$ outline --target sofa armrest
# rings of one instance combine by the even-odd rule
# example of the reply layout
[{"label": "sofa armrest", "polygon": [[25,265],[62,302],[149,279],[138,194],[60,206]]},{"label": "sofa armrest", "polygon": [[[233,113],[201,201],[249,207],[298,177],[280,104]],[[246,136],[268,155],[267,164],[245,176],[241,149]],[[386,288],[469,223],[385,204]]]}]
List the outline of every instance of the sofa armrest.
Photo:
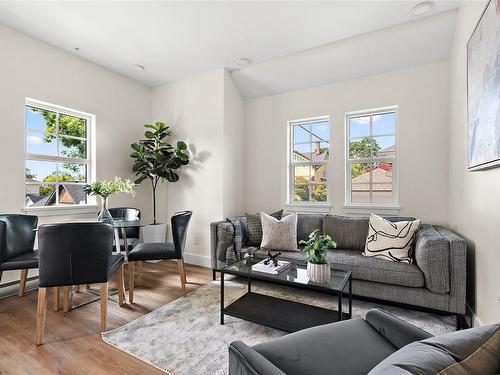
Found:
[{"label": "sofa armrest", "polygon": [[365,319],[374,329],[393,345],[398,349],[410,343],[432,337],[432,335],[425,331],[396,317],[391,314],[379,309],[372,309],[367,312]]},{"label": "sofa armrest", "polygon": [[415,257],[416,263],[423,273],[426,287],[434,293],[443,294],[449,293],[450,289],[450,282],[449,261],[450,255],[448,239],[441,235],[433,225],[423,224],[416,233],[415,244]]},{"label": "sofa armrest", "polygon": [[216,221],[218,222],[214,222],[210,223],[210,254],[212,269],[217,270],[220,268],[220,263],[218,257],[217,251],[218,247],[218,242],[217,233],[218,225],[225,222],[226,221]]},{"label": "sofa armrest", "polygon": [[229,375],[287,375],[275,366],[272,363],[259,353],[239,340],[229,344]]}]

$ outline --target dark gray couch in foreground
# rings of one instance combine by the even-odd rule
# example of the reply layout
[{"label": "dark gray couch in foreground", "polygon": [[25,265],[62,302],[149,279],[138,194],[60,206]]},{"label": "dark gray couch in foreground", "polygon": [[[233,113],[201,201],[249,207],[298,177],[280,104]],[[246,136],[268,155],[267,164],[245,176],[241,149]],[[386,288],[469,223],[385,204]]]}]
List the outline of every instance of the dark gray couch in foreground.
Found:
[{"label": "dark gray couch in foreground", "polygon": [[500,324],[464,330],[436,337],[381,310],[373,309],[368,312],[365,319],[354,319],[306,329],[271,341],[250,347],[239,341],[231,343],[229,347],[229,375],[351,375],[358,374],[381,375],[437,374],[448,375],[497,374],[500,370]]},{"label": "dark gray couch in foreground", "polygon": [[[317,229],[332,236],[337,241],[337,249],[329,251],[328,260],[337,268],[352,271],[354,295],[461,315],[465,314],[466,306],[466,245],[463,239],[444,227],[422,224],[417,232],[413,254],[414,262],[411,264],[395,262],[362,256],[368,231],[369,221],[367,217],[350,217],[334,215],[312,214],[298,214],[298,240],[305,240],[312,231]],[[214,274],[232,260],[228,257],[234,244],[234,229],[231,223],[224,221],[211,223],[211,258]],[[243,238],[242,253],[254,253],[257,258],[266,254],[257,247],[247,245],[245,237],[245,217],[240,217],[243,229]],[[291,260],[295,262],[307,262],[304,252],[284,252],[280,259]],[[396,221],[414,219],[405,217],[390,217],[389,220]]]}]

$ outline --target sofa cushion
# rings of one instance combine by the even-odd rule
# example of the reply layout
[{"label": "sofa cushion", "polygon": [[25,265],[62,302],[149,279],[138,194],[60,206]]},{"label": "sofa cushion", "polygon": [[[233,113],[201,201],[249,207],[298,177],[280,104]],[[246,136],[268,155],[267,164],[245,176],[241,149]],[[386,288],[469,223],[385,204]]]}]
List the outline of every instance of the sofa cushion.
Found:
[{"label": "sofa cushion", "polygon": [[455,332],[448,334],[427,339],[409,344],[391,355],[376,366],[368,375],[375,375],[417,374],[422,375],[438,374],[445,375],[496,374],[500,372],[500,324],[485,326]]},{"label": "sofa cushion", "polygon": [[415,249],[414,254],[416,263],[422,271],[425,279],[425,286],[430,290],[436,293],[442,294],[449,293],[450,289],[449,262],[449,241],[439,233],[433,226],[424,224],[420,228],[416,235]]},{"label": "sofa cushion", "polygon": [[[246,220],[246,228],[247,234],[246,232],[247,245],[260,246],[262,239],[262,228],[261,217],[260,212],[252,214],[247,213],[245,214]],[[282,218],[283,210],[278,211],[270,214],[269,215],[279,220]]]},{"label": "sofa cushion", "polygon": [[384,260],[371,257],[366,257],[356,251],[338,249],[340,250],[333,250],[328,252],[327,257],[328,261],[336,267],[345,270],[350,270],[354,279],[378,282],[381,283],[392,284],[410,287],[424,287],[424,277],[422,271],[414,264],[398,262],[389,262]]},{"label": "sofa cushion", "polygon": [[321,232],[323,228],[323,219],[324,215],[320,214],[298,214],[297,227],[297,241],[303,240],[307,241],[311,232],[319,229]]},{"label": "sofa cushion", "polygon": [[390,343],[365,321],[361,319],[352,319],[336,323],[311,328],[287,335],[274,340],[253,346],[254,350],[263,356],[287,375],[305,374],[324,375],[336,375],[365,374],[381,361],[396,350]]},{"label": "sofa cushion", "polygon": [[279,220],[261,212],[262,233],[263,231],[261,247],[266,249],[273,250],[299,251],[297,244],[297,214],[294,213],[286,216]]}]

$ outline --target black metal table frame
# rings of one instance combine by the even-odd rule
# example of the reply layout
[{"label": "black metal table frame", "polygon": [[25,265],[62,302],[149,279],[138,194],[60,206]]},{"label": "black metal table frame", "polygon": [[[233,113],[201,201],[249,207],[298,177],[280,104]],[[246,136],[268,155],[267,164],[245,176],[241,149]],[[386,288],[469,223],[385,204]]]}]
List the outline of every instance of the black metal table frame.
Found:
[{"label": "black metal table frame", "polygon": [[[272,284],[277,284],[305,290],[310,290],[336,296],[338,297],[338,310],[330,310],[333,312],[337,312],[338,316],[337,321],[342,321],[343,297],[345,287],[349,284],[348,294],[349,300],[349,314],[348,312],[349,319],[352,318],[352,274],[349,270],[347,279],[339,289],[317,288],[313,288],[305,284],[281,281],[280,279],[271,279],[265,276],[259,277],[259,275],[254,273],[250,274],[235,271],[227,274],[247,278],[247,292],[242,296],[237,299],[239,299],[251,292],[252,280],[268,282]],[[224,325],[224,314],[241,318],[241,317],[230,314],[227,314],[224,305],[224,278],[225,274],[224,269],[221,269],[220,274],[221,295],[220,296],[220,324]],[[256,321],[255,323],[261,323]],[[272,297],[278,299],[280,298]]]}]

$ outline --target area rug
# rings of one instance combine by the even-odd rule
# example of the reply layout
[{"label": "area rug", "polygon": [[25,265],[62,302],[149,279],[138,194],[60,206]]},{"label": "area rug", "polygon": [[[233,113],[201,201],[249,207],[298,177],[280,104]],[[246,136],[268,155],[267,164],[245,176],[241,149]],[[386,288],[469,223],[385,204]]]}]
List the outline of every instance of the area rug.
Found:
[{"label": "area rug", "polygon": [[[241,340],[247,344],[252,345],[282,336],[284,332],[228,316],[225,317],[225,325],[220,325],[220,282],[215,281],[201,287],[187,295],[155,310],[117,329],[102,334],[104,341],[117,348],[172,375],[216,374],[221,375],[228,374],[228,345],[235,340]],[[364,317],[368,310],[376,307],[381,308],[435,335],[447,333],[455,329],[456,319],[452,316],[442,316],[395,307],[353,300],[353,318]],[[287,299],[332,309],[336,309],[336,298],[324,294],[263,283],[252,282],[252,292],[282,297]],[[225,301],[226,305],[246,292],[246,285],[243,280],[234,279],[225,282]]]}]

